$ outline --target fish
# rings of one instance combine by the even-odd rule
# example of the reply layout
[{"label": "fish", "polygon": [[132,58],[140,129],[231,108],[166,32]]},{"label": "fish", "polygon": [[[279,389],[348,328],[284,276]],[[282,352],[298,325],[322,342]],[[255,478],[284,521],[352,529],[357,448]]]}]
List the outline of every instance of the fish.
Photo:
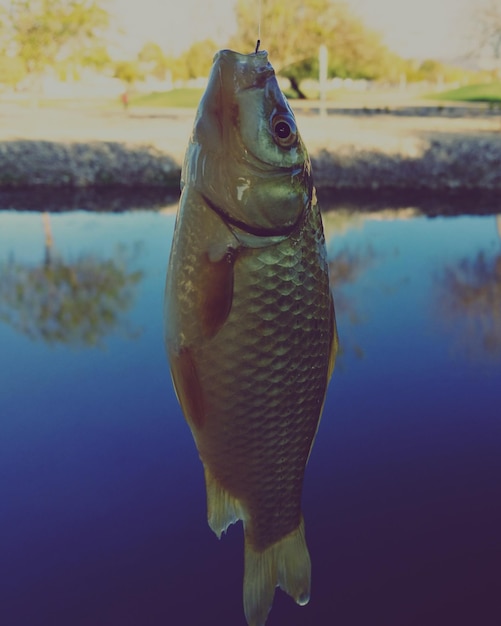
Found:
[{"label": "fish", "polygon": [[266,50],[246,54],[223,49],[215,54],[206,89],[200,102],[182,168],[181,194],[166,277],[164,315],[164,336],[174,388],[204,468],[209,526],[219,538],[232,523],[242,520],[244,532],[243,608],[249,626],[263,626],[267,620],[277,585],[302,606],[310,599],[311,561],[306,543],[301,501],[305,469],[317,431],[338,347],[334,302],[330,291],[325,239],[308,153],[299,133],[293,112],[280,89]]}]

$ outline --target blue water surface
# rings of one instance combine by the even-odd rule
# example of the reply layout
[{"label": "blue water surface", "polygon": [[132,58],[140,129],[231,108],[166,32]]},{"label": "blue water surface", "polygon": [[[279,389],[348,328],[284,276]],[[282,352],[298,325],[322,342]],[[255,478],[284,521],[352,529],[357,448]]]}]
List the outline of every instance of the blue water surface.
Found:
[{"label": "blue water surface", "polygon": [[[242,605],[243,541],[241,525],[233,526],[219,542],[207,526],[202,466],[172,389],[162,338],[163,286],[175,216],[173,212],[133,212],[121,214],[64,213],[52,214],[0,211],[0,624],[7,626],[245,626]],[[425,626],[463,624],[489,626],[501,623],[501,240],[496,217],[423,218],[406,211],[375,214],[326,214],[325,221],[341,349],[305,480],[303,508],[313,566],[311,602],[303,609],[278,590],[267,626]],[[96,285],[108,277],[107,287],[98,293]]]}]

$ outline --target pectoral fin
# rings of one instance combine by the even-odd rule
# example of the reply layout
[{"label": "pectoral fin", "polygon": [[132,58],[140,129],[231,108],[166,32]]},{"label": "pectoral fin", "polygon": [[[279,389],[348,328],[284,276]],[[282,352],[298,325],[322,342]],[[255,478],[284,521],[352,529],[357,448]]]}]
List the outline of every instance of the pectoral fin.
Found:
[{"label": "pectoral fin", "polygon": [[234,265],[236,258],[236,250],[229,248],[219,260],[211,260],[209,254],[205,254],[203,265],[203,295],[200,314],[203,336],[208,339],[215,336],[226,321],[230,313],[233,300],[234,278]]}]

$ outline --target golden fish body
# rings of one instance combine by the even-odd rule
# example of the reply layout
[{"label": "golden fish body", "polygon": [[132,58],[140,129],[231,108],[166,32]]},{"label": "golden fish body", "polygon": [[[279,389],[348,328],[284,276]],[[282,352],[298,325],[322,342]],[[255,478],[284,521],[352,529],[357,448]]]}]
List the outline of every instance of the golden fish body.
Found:
[{"label": "golden fish body", "polygon": [[277,584],[302,605],[309,600],[311,564],[304,536],[301,500],[304,471],[318,425],[337,346],[334,310],[330,289],[322,223],[312,184],[309,157],[297,131],[294,117],[279,88],[265,51],[245,56],[228,50],[217,53],[207,89],[199,108],[183,169],[183,186],[166,283],[165,334],[174,387],[196,443],[205,470],[209,524],[218,536],[234,521],[243,520],[245,540],[244,609],[250,626],[264,625]]}]

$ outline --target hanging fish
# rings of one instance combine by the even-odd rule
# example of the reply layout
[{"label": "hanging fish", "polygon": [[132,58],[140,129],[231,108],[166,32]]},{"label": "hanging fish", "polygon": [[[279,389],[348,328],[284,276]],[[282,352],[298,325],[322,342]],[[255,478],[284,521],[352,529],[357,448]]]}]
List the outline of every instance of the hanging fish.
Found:
[{"label": "hanging fish", "polygon": [[321,218],[312,182],[310,160],[297,129],[293,113],[280,90],[265,50],[247,55],[224,49],[216,54],[207,88],[199,106],[182,171],[182,191],[167,276],[165,300],[165,337],[174,386],[184,414],[192,432],[205,472],[209,525],[219,538],[231,523],[243,520],[245,541],[244,610],[249,626],[263,626],[272,604],[275,587],[279,586],[302,605],[309,601],[311,563],[305,540],[301,503],[304,469],[315,437],[338,344]]}]

